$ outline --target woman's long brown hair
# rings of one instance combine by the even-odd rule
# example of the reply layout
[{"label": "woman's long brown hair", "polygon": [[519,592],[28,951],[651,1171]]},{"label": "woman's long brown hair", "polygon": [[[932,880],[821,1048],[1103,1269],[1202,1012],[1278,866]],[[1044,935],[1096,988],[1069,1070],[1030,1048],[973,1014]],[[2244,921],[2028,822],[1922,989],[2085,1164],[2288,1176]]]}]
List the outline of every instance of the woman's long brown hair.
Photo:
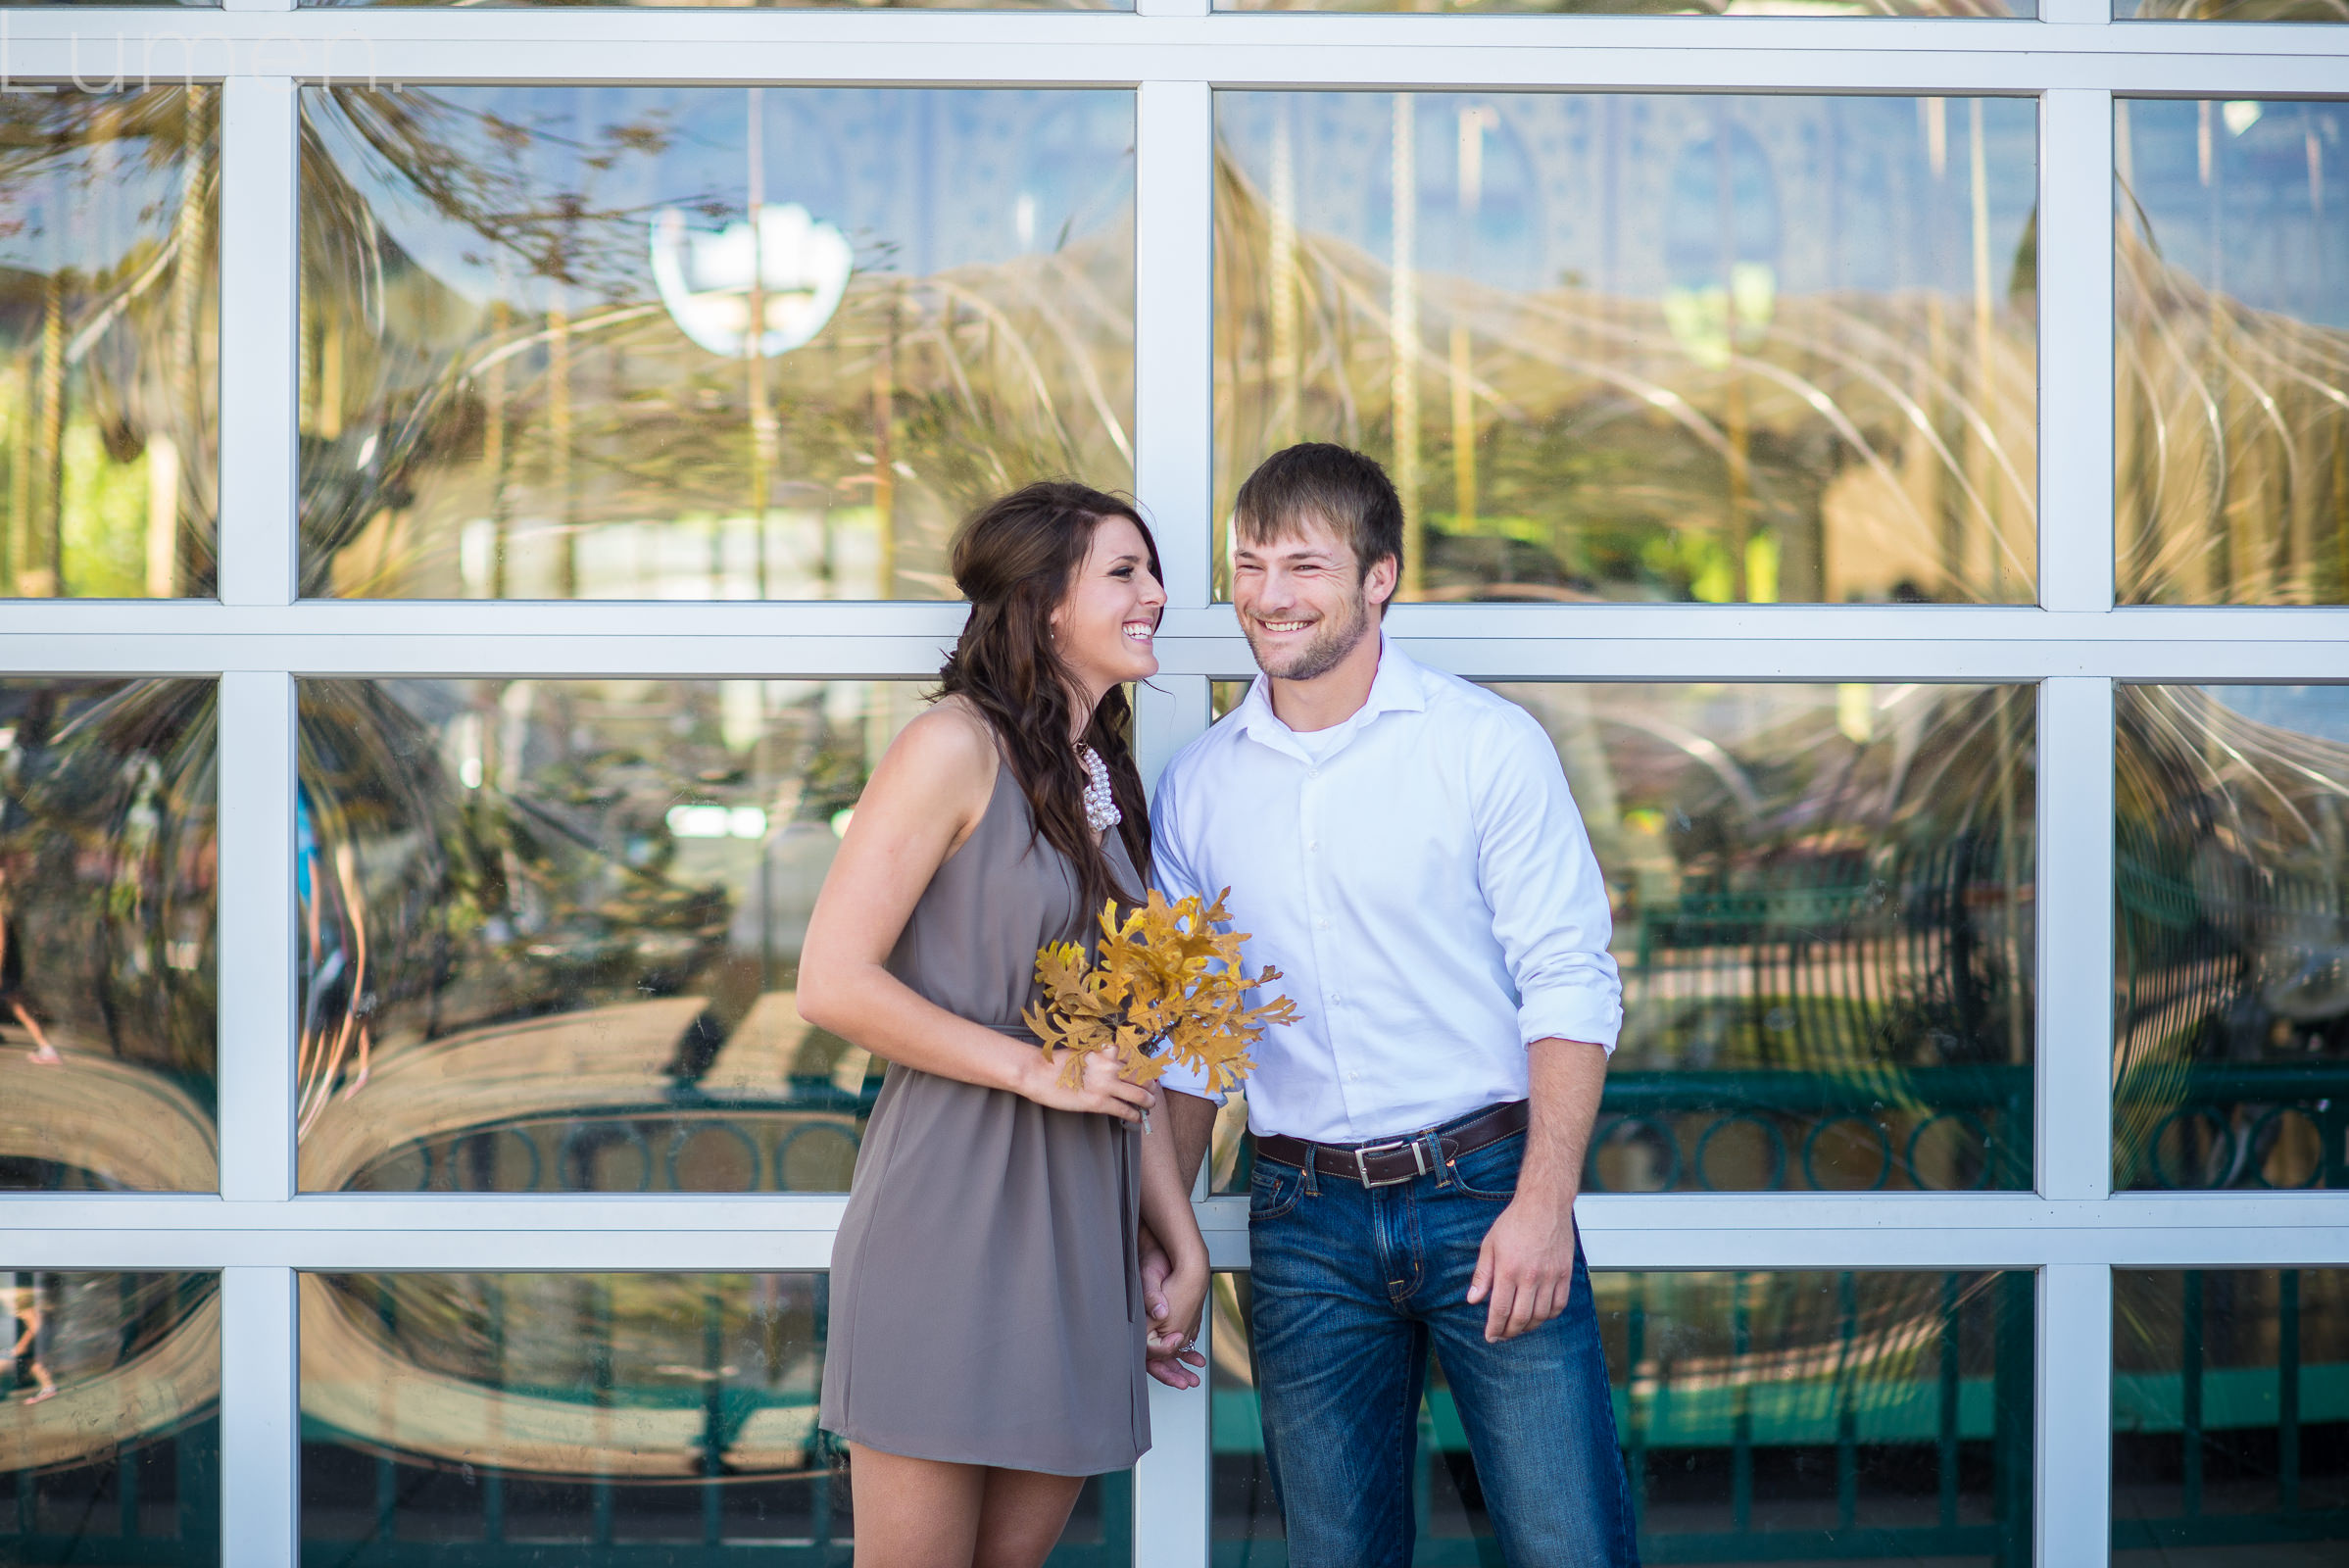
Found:
[{"label": "woman's long brown hair", "polygon": [[[1119,887],[1083,810],[1085,775],[1072,744],[1071,680],[1054,645],[1050,619],[1076,580],[1102,518],[1128,518],[1142,532],[1154,577],[1160,568],[1150,529],[1129,502],[1075,482],[1043,480],[990,502],[962,526],[952,551],[953,578],[972,607],[956,647],[942,668],[940,696],[962,696],[986,718],[1030,808],[1035,834],[1066,856],[1077,871],[1089,912],[1110,900],[1137,901],[1144,889]],[[1092,712],[1082,737],[1105,761],[1122,820],[1118,828],[1137,870],[1148,877],[1150,841],[1147,802],[1131,747],[1131,711],[1122,688],[1111,687]]]}]

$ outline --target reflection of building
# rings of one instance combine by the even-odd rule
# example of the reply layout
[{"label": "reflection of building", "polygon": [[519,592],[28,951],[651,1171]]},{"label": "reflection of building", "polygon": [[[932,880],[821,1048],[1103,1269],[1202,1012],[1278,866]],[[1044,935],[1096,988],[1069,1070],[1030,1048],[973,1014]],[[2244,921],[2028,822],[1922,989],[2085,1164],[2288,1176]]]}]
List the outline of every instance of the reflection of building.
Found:
[{"label": "reflection of building", "polygon": [[[1255,457],[1298,433],[1355,441],[1394,457],[1425,560],[1407,578],[1423,598],[2018,601],[2030,598],[2036,545],[2031,322],[2035,300],[2033,122],[2021,104],[1976,99],[1804,100],[1544,94],[1454,96],[1243,94],[1224,101],[1219,385],[1224,495]],[[1422,385],[1449,387],[1448,422],[1422,409]],[[1393,120],[1391,156],[1375,156],[1384,116]]]}]

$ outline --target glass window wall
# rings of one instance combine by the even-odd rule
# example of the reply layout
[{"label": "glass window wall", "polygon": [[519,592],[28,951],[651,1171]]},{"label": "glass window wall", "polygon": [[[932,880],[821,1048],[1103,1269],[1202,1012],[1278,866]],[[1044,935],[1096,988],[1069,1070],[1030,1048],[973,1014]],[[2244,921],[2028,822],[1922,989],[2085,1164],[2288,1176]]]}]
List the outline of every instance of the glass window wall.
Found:
[{"label": "glass window wall", "polygon": [[[1668,1564],[1777,1561],[2022,1563],[2031,1558],[2032,1282],[2030,1273],[1805,1272],[1662,1273],[1596,1271],[1590,1277],[1644,1561]],[[1221,1565],[1278,1551],[1284,1529],[1265,1462],[1249,1354],[1248,1275],[1217,1276],[1210,1372],[1213,1560]],[[1419,1564],[1466,1564],[1497,1559],[1465,1431],[1438,1363],[1431,1365],[1418,1419],[1412,1494]]]},{"label": "glass window wall", "polygon": [[2349,1549],[2349,1271],[2338,1269],[2117,1270],[2114,1277],[2113,1562],[2121,1568],[2150,1568],[2153,1564],[2315,1565],[2338,1562]]},{"label": "glass window wall", "polygon": [[0,598],[206,598],[215,592],[217,531],[219,265],[218,87],[153,85],[115,92],[15,84],[0,97]]},{"label": "glass window wall", "polygon": [[2126,99],[2115,102],[2118,593],[2124,604],[2349,604],[2349,105],[2330,101]]},{"label": "glass window wall", "polygon": [[2117,842],[2115,1106],[2115,1185],[2147,1188],[2337,1189],[2349,1183],[2349,686],[2122,686],[2116,692]]},{"label": "glass window wall", "polygon": [[1224,11],[1441,12],[1721,16],[1742,15],[1968,17],[2036,17],[2035,0],[1433,0],[1433,4],[1418,0],[1218,0],[1215,9]]},{"label": "glass window wall", "polygon": [[0,1191],[211,1191],[219,1186],[215,1107],[218,881],[215,684],[208,679],[111,680],[0,677]]},{"label": "glass window wall", "polygon": [[448,599],[953,599],[944,554],[954,524],[989,495],[1061,472],[1121,488],[1132,479],[1134,95],[1129,91],[451,86],[302,89],[301,592],[312,596]]},{"label": "glass window wall", "polygon": [[[2035,691],[2024,686],[1576,683],[1495,684],[1551,734],[1611,889],[1626,1015],[1585,1178],[1585,1191],[1903,1191],[2029,1188],[2031,1180]],[[1221,1189],[1246,1190],[1238,1102],[1218,1124]],[[1219,706],[1229,708],[1246,688],[1223,684]]]},{"label": "glass window wall", "polygon": [[[824,1274],[415,1273],[301,1276],[302,1539],[305,1552],[357,1568],[390,1568],[431,1552],[482,1563],[697,1562],[755,1551],[758,1561],[808,1565],[846,1561],[855,1537],[850,1492],[836,1441],[816,1427],[826,1330]],[[1131,1560],[1131,1477],[1121,1474],[1089,1482],[1051,1563],[1056,1568],[1114,1568]]]},{"label": "glass window wall", "polygon": [[307,1191],[689,1192],[845,1191],[882,1064],[799,1018],[791,1004],[808,912],[871,764],[920,703],[914,681],[303,681],[299,812],[301,1186]]},{"label": "glass window wall", "polygon": [[176,1568],[212,1568],[220,1562],[220,1308],[216,1274],[70,1272],[0,1270],[0,1560],[16,1568],[75,1564],[170,1564]]},{"label": "glass window wall", "polygon": [[1216,468],[1218,521],[1254,464],[1293,441],[1326,439],[1363,448],[1387,464],[1407,513],[1401,599],[2000,602],[2035,600],[2035,108],[2030,99],[1229,92],[1217,95]]}]

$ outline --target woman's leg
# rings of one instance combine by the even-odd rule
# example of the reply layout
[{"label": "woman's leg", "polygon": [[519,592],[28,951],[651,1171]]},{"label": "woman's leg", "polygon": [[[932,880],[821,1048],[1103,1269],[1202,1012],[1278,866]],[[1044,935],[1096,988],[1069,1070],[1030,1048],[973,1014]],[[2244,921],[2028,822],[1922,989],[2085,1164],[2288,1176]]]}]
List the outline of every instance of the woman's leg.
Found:
[{"label": "woman's leg", "polygon": [[980,1534],[981,1507],[990,1472],[985,1467],[905,1457],[850,1442],[850,1477],[854,1513],[856,1568],[970,1568]]},{"label": "woman's leg", "polygon": [[1059,1540],[1085,1478],[997,1468],[987,1470],[973,1568],[1039,1568]]}]

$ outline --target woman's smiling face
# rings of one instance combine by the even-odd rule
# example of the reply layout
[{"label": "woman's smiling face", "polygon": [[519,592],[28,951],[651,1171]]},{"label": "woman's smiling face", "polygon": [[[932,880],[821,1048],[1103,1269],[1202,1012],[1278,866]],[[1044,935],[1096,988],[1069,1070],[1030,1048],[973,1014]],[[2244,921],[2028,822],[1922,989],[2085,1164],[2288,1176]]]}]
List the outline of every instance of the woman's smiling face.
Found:
[{"label": "woman's smiling face", "polygon": [[1060,659],[1081,687],[1095,700],[1115,685],[1151,676],[1159,667],[1151,644],[1167,597],[1153,570],[1151,551],[1141,529],[1128,517],[1113,515],[1101,518],[1094,528],[1088,553],[1051,620]]}]

